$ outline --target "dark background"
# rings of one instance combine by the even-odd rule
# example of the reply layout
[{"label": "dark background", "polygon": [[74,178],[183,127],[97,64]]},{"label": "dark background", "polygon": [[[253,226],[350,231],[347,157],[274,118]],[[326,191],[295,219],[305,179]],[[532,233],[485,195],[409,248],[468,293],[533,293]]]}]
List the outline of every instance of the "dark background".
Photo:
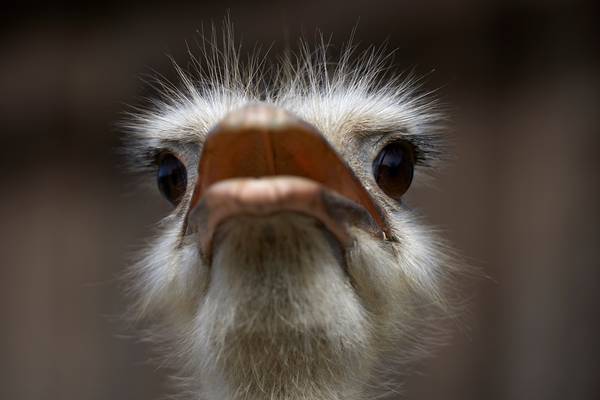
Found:
[{"label": "dark background", "polygon": [[119,135],[115,125],[129,104],[139,104],[149,90],[139,77],[154,70],[173,78],[168,54],[185,65],[186,41],[194,43],[202,23],[220,23],[228,10],[247,49],[257,42],[278,52],[287,41],[294,43],[302,32],[311,40],[317,27],[341,44],[359,21],[355,40],[362,46],[387,42],[396,50],[395,63],[399,71],[413,70],[426,77],[425,89],[436,89],[450,108],[453,122],[454,161],[440,170],[434,184],[413,188],[409,201],[487,276],[465,291],[473,306],[465,321],[456,324],[456,336],[435,358],[423,364],[407,384],[408,398],[436,400],[501,399],[600,399],[599,242],[599,136],[597,120],[599,101],[599,8],[594,1],[368,1],[216,2],[160,5],[146,2],[92,5],[3,8],[0,42],[1,197],[0,342],[0,399],[159,399],[165,392],[165,372],[148,363],[150,353],[145,345],[131,339],[117,317],[125,307],[117,278],[168,207],[154,188],[137,190],[115,152]]}]

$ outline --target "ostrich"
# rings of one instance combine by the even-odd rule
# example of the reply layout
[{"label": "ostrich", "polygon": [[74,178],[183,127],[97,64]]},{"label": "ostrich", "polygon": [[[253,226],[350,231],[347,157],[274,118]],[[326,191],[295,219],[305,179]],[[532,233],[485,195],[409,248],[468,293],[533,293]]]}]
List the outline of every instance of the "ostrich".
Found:
[{"label": "ostrich", "polygon": [[278,64],[267,65],[256,56],[244,61],[226,34],[220,47],[211,42],[203,48],[203,59],[194,59],[195,72],[189,73],[176,66],[181,82],[178,87],[161,81],[162,96],[145,109],[136,110],[127,121],[127,142],[133,164],[157,177],[159,191],[172,205],[172,212],[161,221],[156,235],[128,275],[134,317],[146,322],[142,337],[157,344],[164,363],[175,371],[174,378],[180,398],[211,400],[363,400],[393,392],[392,376],[408,370],[407,363],[426,355],[432,344],[439,341],[439,321],[450,312],[447,292],[456,264],[443,244],[402,201],[413,180],[422,179],[444,152],[441,146],[442,117],[428,95],[419,95],[413,80],[389,77],[387,56],[379,49],[355,55],[349,46],[336,63],[328,62],[326,45],[313,50],[303,44],[297,56],[284,57]]}]

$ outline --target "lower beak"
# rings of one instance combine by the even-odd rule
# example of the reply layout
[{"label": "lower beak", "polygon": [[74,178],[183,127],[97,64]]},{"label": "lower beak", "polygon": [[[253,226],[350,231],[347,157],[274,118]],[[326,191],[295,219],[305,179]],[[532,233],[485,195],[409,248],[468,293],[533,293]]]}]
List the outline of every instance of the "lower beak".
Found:
[{"label": "lower beak", "polygon": [[203,147],[198,170],[198,178],[190,209],[198,220],[201,247],[204,254],[210,255],[214,233],[220,223],[237,215],[265,215],[286,211],[302,213],[316,218],[345,246],[350,240],[347,231],[348,225],[358,226],[380,238],[390,234],[381,211],[349,167],[315,128],[282,109],[262,104],[256,104],[231,112],[213,129],[209,132]]}]

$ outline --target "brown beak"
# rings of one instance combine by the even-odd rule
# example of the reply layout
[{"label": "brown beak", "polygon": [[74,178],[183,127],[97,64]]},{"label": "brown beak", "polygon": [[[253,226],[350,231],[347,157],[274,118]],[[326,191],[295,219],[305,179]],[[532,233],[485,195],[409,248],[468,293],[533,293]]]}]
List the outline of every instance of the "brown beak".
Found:
[{"label": "brown beak", "polygon": [[356,219],[357,215],[368,220],[369,229],[374,235],[383,236],[382,232],[389,235],[388,229],[381,212],[353,172],[326,140],[315,128],[286,111],[272,106],[256,104],[231,112],[207,135],[200,159],[197,184],[190,209],[196,207],[204,220],[201,235],[202,247],[207,253],[210,249],[213,233],[219,223],[228,217],[241,214],[265,214],[287,210],[309,214],[316,217],[343,242],[348,239],[340,218],[351,209],[350,215]]}]

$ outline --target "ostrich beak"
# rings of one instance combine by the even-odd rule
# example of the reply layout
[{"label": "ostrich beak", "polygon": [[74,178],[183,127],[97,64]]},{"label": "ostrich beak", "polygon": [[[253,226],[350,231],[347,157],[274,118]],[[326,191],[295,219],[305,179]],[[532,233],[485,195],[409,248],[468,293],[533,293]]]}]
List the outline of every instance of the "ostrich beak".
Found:
[{"label": "ostrich beak", "polygon": [[230,113],[213,129],[209,132],[203,147],[198,169],[198,178],[190,209],[201,228],[199,232],[201,248],[204,254],[210,257],[213,236],[220,223],[237,215],[268,215],[287,211],[301,213],[314,217],[344,245],[348,245],[351,241],[347,230],[348,226],[357,226],[377,237],[385,237],[389,232],[381,211],[353,172],[321,134],[312,126],[284,110],[263,103],[245,107]]}]

